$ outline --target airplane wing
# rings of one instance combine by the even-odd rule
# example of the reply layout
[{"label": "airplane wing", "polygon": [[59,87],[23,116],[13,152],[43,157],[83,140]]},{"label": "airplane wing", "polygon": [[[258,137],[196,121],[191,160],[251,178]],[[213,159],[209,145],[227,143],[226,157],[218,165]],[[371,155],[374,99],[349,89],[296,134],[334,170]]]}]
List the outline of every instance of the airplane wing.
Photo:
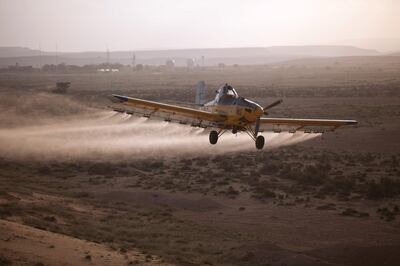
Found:
[{"label": "airplane wing", "polygon": [[305,119],[283,118],[260,118],[260,125],[263,130],[267,129],[278,130],[286,129],[290,131],[301,130],[310,130],[318,128],[329,128],[333,130],[342,126],[349,125],[356,125],[358,122],[355,120],[342,120],[320,119]]},{"label": "airplane wing", "polygon": [[123,108],[119,107],[113,107],[114,111],[123,112],[130,114],[138,114],[147,117],[153,116],[165,119],[166,121],[177,122],[183,124],[187,124],[189,123],[195,126],[206,127],[216,125],[225,121],[225,116],[197,109],[162,103],[119,95],[113,94],[114,100],[123,106]]}]

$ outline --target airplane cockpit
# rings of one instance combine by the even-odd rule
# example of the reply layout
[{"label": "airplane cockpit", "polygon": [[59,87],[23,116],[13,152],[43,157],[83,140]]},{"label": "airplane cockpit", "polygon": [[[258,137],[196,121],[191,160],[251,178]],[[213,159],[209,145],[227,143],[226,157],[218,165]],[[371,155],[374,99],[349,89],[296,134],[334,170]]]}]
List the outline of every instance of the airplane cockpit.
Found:
[{"label": "airplane cockpit", "polygon": [[215,103],[220,104],[233,104],[239,97],[237,93],[233,87],[227,84],[226,84],[222,86],[216,91],[217,94],[215,99]]}]

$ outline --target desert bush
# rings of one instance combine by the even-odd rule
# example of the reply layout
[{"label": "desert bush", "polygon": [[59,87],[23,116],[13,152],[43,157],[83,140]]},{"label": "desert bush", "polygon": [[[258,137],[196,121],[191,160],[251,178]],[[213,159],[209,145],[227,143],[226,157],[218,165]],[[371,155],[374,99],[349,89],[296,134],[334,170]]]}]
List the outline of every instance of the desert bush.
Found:
[{"label": "desert bush", "polygon": [[367,197],[371,199],[379,199],[384,197],[384,194],[380,185],[373,180],[369,182],[367,192]]},{"label": "desert bush", "polygon": [[12,261],[4,256],[2,255],[0,255],[0,265],[5,265],[3,266],[8,265],[12,265]]},{"label": "desert bush", "polygon": [[373,180],[368,183],[367,193],[367,197],[371,199],[378,199],[386,197],[392,197],[396,196],[400,194],[400,181],[398,180],[394,180],[390,178],[385,177],[383,178],[382,178],[377,182]]},{"label": "desert bush", "polygon": [[90,193],[85,191],[77,191],[79,192],[75,192],[71,193],[73,197],[80,198],[86,198],[90,197]]},{"label": "desert bush", "polygon": [[336,206],[335,208],[336,205],[332,203],[327,204],[321,205],[316,207],[317,210],[336,210]]},{"label": "desert bush", "polygon": [[311,186],[321,185],[324,181],[325,178],[326,180],[327,175],[326,171],[323,169],[313,165],[309,165],[304,168],[300,173],[297,173],[295,179],[300,183],[307,185],[313,185]]},{"label": "desert bush", "polygon": [[385,177],[380,179],[380,183],[384,192],[386,198],[387,197],[392,197],[396,196],[400,194],[400,181]]},{"label": "desert bush", "polygon": [[336,188],[335,184],[331,181],[327,181],[329,182],[325,182],[321,188],[320,187],[319,193],[326,195],[332,195],[336,194],[337,191]]},{"label": "desert bush", "polygon": [[356,185],[356,183],[355,178],[349,177],[337,177],[334,179],[330,179],[329,183],[331,183],[334,188],[335,191],[340,193],[343,195],[349,195],[354,189]]},{"label": "desert bush", "polygon": [[258,186],[253,189],[253,195],[252,195],[254,198],[261,199],[275,198],[276,195],[275,192],[274,192],[267,188],[262,186]]},{"label": "desert bush", "polygon": [[38,229],[45,230],[46,230],[47,225],[48,225],[46,221],[40,220],[37,218],[29,216],[25,217],[22,218],[24,224],[31,226]]},{"label": "desert bush", "polygon": [[299,171],[298,169],[294,169],[292,168],[288,165],[283,165],[280,171],[279,172],[279,176],[284,178],[289,179],[295,180],[297,177],[297,173],[298,175]]},{"label": "desert bush", "polygon": [[46,221],[51,222],[55,222],[58,220],[53,216],[45,216],[43,219]]},{"label": "desert bush", "polygon": [[365,212],[360,212],[351,208],[348,208],[341,213],[343,216],[360,217],[360,218],[365,217],[369,217],[369,214]]},{"label": "desert bush", "polygon": [[230,197],[235,197],[239,195],[239,191],[235,189],[231,186],[229,186],[225,193],[227,195]]},{"label": "desert bush", "polygon": [[105,163],[92,163],[87,169],[88,174],[93,175],[111,175],[115,173],[116,171],[116,169],[110,165]]},{"label": "desert bush", "polygon": [[0,205],[0,218],[7,218],[7,217],[20,214],[22,212],[22,208],[20,206],[17,202],[9,202]]},{"label": "desert bush", "polygon": [[272,175],[277,174],[279,170],[279,166],[277,164],[273,163],[264,163],[261,168],[260,171],[262,174]]},{"label": "desert bush", "polygon": [[163,161],[149,161],[143,160],[139,162],[141,163],[136,164],[135,167],[136,168],[142,171],[149,172],[156,170],[162,169],[164,166],[164,165]]},{"label": "desert bush", "polygon": [[390,221],[395,220],[396,216],[400,214],[399,208],[397,205],[393,207],[393,210],[391,210],[387,207],[379,208],[377,209],[377,213],[379,214],[381,219],[385,219],[386,221]]},{"label": "desert bush", "polygon": [[38,174],[43,175],[48,175],[52,173],[52,171],[50,167],[46,165],[42,165],[44,166],[39,167],[37,171]]}]

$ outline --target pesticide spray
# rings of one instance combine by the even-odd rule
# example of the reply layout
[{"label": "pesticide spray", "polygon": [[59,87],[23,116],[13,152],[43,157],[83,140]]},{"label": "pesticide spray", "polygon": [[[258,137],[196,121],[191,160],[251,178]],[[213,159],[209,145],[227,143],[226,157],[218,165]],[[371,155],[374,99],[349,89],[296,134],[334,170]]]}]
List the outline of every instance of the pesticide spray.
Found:
[{"label": "pesticide spray", "polygon": [[[29,126],[0,129],[0,156],[14,158],[38,160],[47,159],[67,160],[74,159],[101,159],[108,160],[159,157],[200,156],[245,151],[257,152],[252,141],[245,133],[233,134],[224,134],[216,145],[209,144],[207,130],[171,123],[107,111],[100,111],[90,116],[54,122],[38,126]],[[266,142],[264,149],[268,150],[287,145],[291,145],[312,139],[321,135],[299,132],[293,133],[281,133],[263,132]]]}]

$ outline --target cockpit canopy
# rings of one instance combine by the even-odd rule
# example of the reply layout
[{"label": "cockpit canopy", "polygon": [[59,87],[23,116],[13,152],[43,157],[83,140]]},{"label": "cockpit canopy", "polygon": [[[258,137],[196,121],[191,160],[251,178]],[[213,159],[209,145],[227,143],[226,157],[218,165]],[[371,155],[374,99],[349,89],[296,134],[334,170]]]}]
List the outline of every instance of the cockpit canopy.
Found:
[{"label": "cockpit canopy", "polygon": [[221,104],[232,104],[235,100],[236,99],[240,98],[239,97],[237,93],[233,87],[227,84],[226,84],[222,86],[216,91],[217,94],[215,100],[216,103]]},{"label": "cockpit canopy", "polygon": [[233,87],[227,84],[226,84],[222,86],[215,92],[217,93],[214,101],[213,102],[214,104],[229,105],[235,105],[240,106],[245,108],[249,108],[254,110],[257,108],[262,108],[257,104],[249,100],[239,96]]}]

